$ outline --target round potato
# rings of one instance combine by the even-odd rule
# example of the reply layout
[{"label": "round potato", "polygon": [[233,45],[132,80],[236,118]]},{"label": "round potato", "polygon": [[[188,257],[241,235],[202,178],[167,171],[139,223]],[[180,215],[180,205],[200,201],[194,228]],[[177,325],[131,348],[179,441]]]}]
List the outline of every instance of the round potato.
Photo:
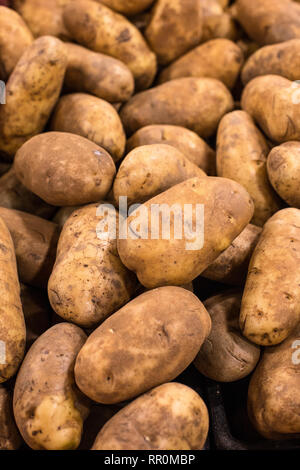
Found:
[{"label": "round potato", "polygon": [[114,10],[128,16],[134,15],[142,12],[151,6],[154,0],[95,0],[104,4]]},{"label": "round potato", "polygon": [[21,439],[14,421],[12,406],[12,400],[11,393],[7,389],[0,385],[0,450],[16,450],[20,447],[21,443]]}]

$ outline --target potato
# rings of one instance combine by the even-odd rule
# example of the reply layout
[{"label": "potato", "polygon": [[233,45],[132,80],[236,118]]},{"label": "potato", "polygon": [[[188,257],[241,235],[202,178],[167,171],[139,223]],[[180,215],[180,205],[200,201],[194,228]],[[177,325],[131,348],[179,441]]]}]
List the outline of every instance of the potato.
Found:
[{"label": "potato", "polygon": [[143,11],[150,7],[154,0],[95,0],[97,1],[104,4],[114,10],[123,14],[124,15],[134,15]]},{"label": "potato", "polygon": [[112,103],[127,101],[133,93],[134,89],[134,81],[133,76],[127,66],[120,61],[116,59],[100,53],[97,53],[78,45],[70,43],[65,44],[68,59],[68,63],[64,83],[69,91],[86,92]]},{"label": "potato", "polygon": [[280,343],[290,335],[300,320],[300,274],[299,270],[300,250],[300,209],[288,208],[278,212],[269,219],[264,227],[260,238],[251,259],[241,307],[240,326],[244,335],[254,343],[268,346]]},{"label": "potato", "polygon": [[88,401],[77,388],[74,381],[74,365],[76,356],[86,340],[86,335],[80,328],[72,324],[61,323],[54,326],[41,335],[31,347],[25,358],[18,374],[15,386],[13,403],[14,407],[14,414],[18,428],[23,438],[30,447],[35,450],[72,450],[77,448],[80,443],[83,423],[88,411]]},{"label": "potato", "polygon": [[5,106],[1,107],[0,122],[0,151],[12,157],[22,144],[35,135],[41,133],[45,126],[51,112],[59,96],[67,63],[64,46],[61,41],[53,37],[44,36],[36,40],[27,48],[17,64],[8,81],[6,87],[6,102]]},{"label": "potato", "polygon": [[249,0],[237,0],[235,4],[237,20],[240,22],[243,28],[250,37],[261,45],[278,43],[296,38],[300,38],[300,5],[293,1],[289,0],[257,0],[254,2],[249,2]]},{"label": "potato", "polygon": [[135,79],[137,89],[144,89],[149,87],[153,81],[156,71],[156,59],[155,54],[151,51],[139,30],[123,16],[111,10],[105,6],[89,0],[77,0],[67,5],[63,15],[66,27],[75,41],[96,52],[100,52],[116,58],[124,62],[131,71]]},{"label": "potato", "polygon": [[[105,237],[98,226],[104,217],[97,209],[100,203],[86,206],[72,213],[63,228],[58,245],[56,262],[48,284],[48,291],[50,303],[57,314],[66,320],[85,327],[94,327],[131,299],[137,287],[136,277],[126,269],[121,262],[117,253],[115,237]],[[106,203],[106,211],[110,217],[118,216],[112,206]]]},{"label": "potato", "polygon": [[203,15],[201,2],[192,0],[173,0],[170,2],[167,0],[157,0],[154,7],[150,21],[145,31],[145,35],[149,43],[152,50],[156,53],[159,64],[168,64],[181,56],[190,49],[196,46],[200,43],[202,37]]},{"label": "potato", "polygon": [[21,439],[14,421],[13,413],[12,408],[12,398],[10,392],[0,384],[0,450],[16,450],[20,447],[21,443]]},{"label": "potato", "polygon": [[241,75],[243,83],[246,84],[255,77],[265,75],[280,75],[292,81],[298,80],[300,75],[300,39],[293,39],[279,44],[266,46],[259,49],[253,53],[244,66]]},{"label": "potato", "polygon": [[208,77],[217,79],[224,83],[230,90],[235,84],[243,63],[243,54],[240,48],[234,43],[227,39],[215,39],[207,42],[197,47],[180,58],[162,71],[159,78],[160,83],[179,78],[186,77]]},{"label": "potato", "polygon": [[33,37],[30,31],[19,14],[11,9],[0,5],[0,79],[6,81],[13,70],[15,66],[27,47],[32,43]]},{"label": "potato", "polygon": [[58,226],[54,223],[31,214],[11,209],[0,207],[0,216],[6,224],[9,230],[14,243],[19,275],[21,282],[34,286],[45,288],[54,264],[58,235]]},{"label": "potato", "polygon": [[195,295],[185,289],[178,287],[168,286],[143,293],[110,317],[91,334],[77,357],[74,371],[76,383],[82,392],[94,401],[105,404],[117,403],[130,399],[147,391],[156,386],[174,379],[193,361],[203,342],[209,333],[211,326],[209,314]]},{"label": "potato", "polygon": [[[132,271],[136,272],[140,283],[148,288],[158,287],[164,285],[180,285],[190,282],[203,272],[231,243],[241,232],[249,222],[253,214],[253,203],[245,189],[236,182],[226,179],[210,177],[190,179],[171,188],[146,202],[143,206],[135,210],[127,219],[124,229],[125,235],[118,239],[118,252],[123,263]],[[200,215],[203,208],[203,217]],[[162,215],[162,223],[159,222]]]},{"label": "potato", "polygon": [[14,168],[16,175],[23,185],[46,202],[56,206],[81,205],[98,201],[105,197],[109,191],[116,173],[116,169],[113,160],[105,150],[94,143],[78,135],[61,132],[48,132],[34,137],[25,143],[16,154],[14,162]]},{"label": "potato", "polygon": [[206,173],[209,175],[215,175],[216,169],[215,154],[214,150],[209,147],[205,141],[192,131],[181,126],[163,125],[151,125],[139,129],[127,142],[127,151],[128,153],[135,148],[143,145],[160,144],[168,144],[178,149],[193,163],[202,169]]},{"label": "potato", "polygon": [[15,374],[23,358],[25,346],[26,331],[20,296],[20,287],[18,277],[15,254],[12,239],[3,219],[0,216],[0,290],[1,300],[0,331],[0,383],[5,382]]},{"label": "potato", "polygon": [[232,179],[243,185],[253,199],[254,205],[254,214],[252,223],[261,226],[276,212],[282,207],[281,202],[274,191],[268,179],[266,164],[269,147],[264,137],[255,125],[250,115],[243,111],[238,110],[228,114],[222,118],[218,129],[217,140],[217,175],[221,177]]},{"label": "potato", "polygon": [[251,256],[258,241],[262,230],[261,228],[252,224],[248,224],[242,232],[236,237],[228,248],[223,252],[219,256],[202,274],[202,276],[208,279],[226,284],[239,286],[244,284]]},{"label": "potato", "polygon": [[60,229],[62,229],[65,223],[70,216],[74,211],[79,209],[82,206],[68,206],[64,207],[61,207],[57,212],[53,218],[52,221],[58,225]]},{"label": "potato", "polygon": [[300,178],[300,142],[287,142],[279,146],[273,148],[269,154],[267,162],[267,167],[269,179],[277,193],[291,206],[300,209],[300,188],[299,184]]},{"label": "potato", "polygon": [[182,152],[169,145],[161,144],[153,144],[138,147],[130,152],[121,163],[116,177],[114,181],[113,190],[115,203],[119,205],[119,198],[123,196],[127,196],[127,203],[130,205],[137,203],[142,203],[163,192],[175,185],[193,177],[205,177],[206,175],[202,170],[187,159]]},{"label": "potato", "polygon": [[299,381],[299,373],[300,361],[299,361],[300,329],[299,324],[290,337],[278,346],[265,349],[263,357],[252,377],[248,392],[248,412],[251,420],[258,432],[268,439],[299,439],[300,435],[300,404]]},{"label": "potato", "polygon": [[222,116],[233,109],[233,102],[231,94],[225,86],[220,81],[210,78],[201,78],[189,77],[173,80],[151,89],[137,94],[128,101],[121,110],[120,115],[127,133],[130,135],[142,127],[152,124],[167,124],[183,126],[197,133],[202,137],[208,137],[214,134],[218,124]]},{"label": "potato", "polygon": [[255,78],[248,83],[244,89],[241,103],[243,110],[249,113],[258,124],[267,136],[273,141],[279,143],[294,140],[300,140],[300,111],[299,88],[294,87],[293,83],[287,79],[277,75],[267,75]]},{"label": "potato", "polygon": [[97,97],[82,93],[74,93],[62,97],[59,101],[54,112],[51,124],[51,130],[56,131],[77,134],[90,140],[106,150],[113,157],[114,161],[119,160],[124,154],[126,139],[122,124],[117,112],[112,105]]},{"label": "potato", "polygon": [[232,291],[217,295],[206,300],[204,304],[211,317],[212,325],[211,332],[204,342],[198,354],[195,359],[194,364],[200,373],[213,380],[223,382],[231,382],[242,379],[251,373],[255,367],[260,357],[260,348],[246,339],[242,334],[239,327],[239,314],[242,294],[237,291]]}]

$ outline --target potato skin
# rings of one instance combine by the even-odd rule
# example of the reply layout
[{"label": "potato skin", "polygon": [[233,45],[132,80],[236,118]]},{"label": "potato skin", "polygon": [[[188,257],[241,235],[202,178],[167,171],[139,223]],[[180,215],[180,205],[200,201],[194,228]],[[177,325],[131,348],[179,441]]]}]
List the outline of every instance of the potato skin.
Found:
[{"label": "potato skin", "polygon": [[215,152],[209,145],[194,132],[181,126],[163,125],[150,125],[140,129],[127,140],[127,153],[128,153],[135,148],[143,145],[160,144],[166,144],[171,145],[179,150],[193,163],[202,169],[207,175],[214,176],[216,172]]},{"label": "potato skin", "polygon": [[83,422],[87,414],[88,402],[87,398],[82,395],[75,385],[74,376],[74,365],[76,356],[86,340],[86,334],[76,325],[65,323],[61,323],[52,327],[37,339],[28,352],[19,371],[15,385],[13,402],[15,419],[23,438],[30,447],[35,450],[72,450],[77,448],[80,442]]},{"label": "potato skin", "polygon": [[91,450],[202,450],[208,434],[209,420],[208,410],[202,398],[191,388],[179,383],[168,383],[159,386],[138,398],[124,408],[111,418],[100,431]]},{"label": "potato skin", "polygon": [[156,71],[156,59],[155,55],[149,48],[142,35],[136,27],[123,16],[115,12],[103,5],[89,0],[76,0],[76,2],[71,2],[64,10],[63,16],[65,24],[72,37],[80,44],[96,52],[100,52],[116,58],[124,62],[131,71],[135,79],[136,87],[139,90],[144,89],[149,87],[153,81]]},{"label": "potato skin", "polygon": [[58,225],[60,229],[62,229],[65,223],[70,216],[74,211],[82,207],[80,206],[67,206],[65,207],[61,207],[56,213],[52,220],[52,221]]},{"label": "potato skin", "polygon": [[235,111],[226,115],[222,119],[218,128],[217,139],[217,175],[221,177],[232,179],[243,185],[253,199],[254,205],[254,214],[252,222],[256,225],[261,226],[276,212],[283,206],[273,189],[268,179],[266,164],[269,151],[269,147],[263,135],[255,125],[250,115],[243,111]]},{"label": "potato skin", "polygon": [[202,137],[208,137],[215,133],[218,124],[222,116],[233,109],[233,102],[231,94],[228,90],[220,81],[210,78],[202,78],[188,77],[170,81],[146,91],[137,94],[133,97],[125,104],[120,113],[127,134],[130,135],[142,127],[152,124],[169,124],[182,126],[194,131]]},{"label": "potato skin", "polygon": [[12,399],[11,394],[9,390],[0,385],[0,450],[16,450],[20,447],[21,443],[21,439],[16,426],[13,415],[12,406]]},{"label": "potato skin", "polygon": [[54,37],[44,36],[34,41],[26,50],[18,62],[7,83],[6,88],[6,104],[1,108],[0,123],[0,151],[11,158],[21,145],[33,136],[42,132],[60,93],[67,62],[64,46],[61,41]]},{"label": "potato skin", "polygon": [[175,79],[185,77],[208,77],[217,79],[224,83],[231,90],[235,84],[243,63],[243,54],[241,49],[233,42],[227,39],[218,38],[208,41],[192,50],[174,62],[168,67],[163,70],[159,78],[159,83],[163,83]]},{"label": "potato skin", "polygon": [[117,162],[124,154],[126,139],[122,124],[117,112],[111,104],[97,97],[83,93],[74,93],[61,97],[55,109],[51,123],[51,131],[65,132],[79,135],[94,142],[105,149],[112,157]]},{"label": "potato skin", "polygon": [[244,335],[254,343],[268,346],[278,344],[290,335],[300,320],[300,277],[299,268],[300,246],[300,209],[288,208],[278,212],[267,221],[264,227],[260,238],[251,259],[241,307],[240,320],[240,326]]},{"label": "potato skin", "polygon": [[300,329],[299,324],[290,337],[286,339],[283,343],[274,347],[266,348],[262,359],[254,373],[251,379],[248,392],[248,413],[251,420],[258,432],[268,439],[299,439],[300,435],[300,405],[299,382],[299,352]]},{"label": "potato skin", "polygon": [[269,154],[267,162],[267,167],[269,179],[275,190],[290,206],[300,209],[300,189],[299,185],[300,177],[300,143],[295,141],[296,142],[287,142],[279,146],[273,148]]},{"label": "potato skin", "polygon": [[[102,220],[96,212],[100,202],[86,206],[72,213],[65,224],[59,239],[56,262],[48,284],[48,292],[50,303],[57,314],[66,320],[85,327],[92,327],[97,325],[128,301],[134,293],[137,286],[135,275],[127,270],[118,257],[116,245],[116,240],[112,237],[107,240],[98,238],[96,231],[98,223]],[[112,207],[106,206],[110,214],[116,214]]]},{"label": "potato skin", "polygon": [[62,132],[48,132],[34,137],[25,143],[16,153],[14,161],[14,169],[17,176],[24,186],[49,204],[56,206],[81,205],[98,201],[105,197],[109,191],[116,173],[114,162],[110,155],[101,147],[81,136]]},{"label": "potato skin", "polygon": [[75,375],[76,383],[83,393],[95,401],[104,404],[118,403],[130,399],[147,391],[156,386],[174,379],[192,362],[210,330],[210,318],[202,304],[195,295],[183,288],[170,286],[149,291],[142,294],[130,302],[109,318],[92,333],[78,355],[75,366]]},{"label": "potato skin", "polygon": [[[118,239],[118,250],[121,260],[128,268],[136,273],[141,284],[148,288],[158,287],[164,285],[180,285],[190,282],[203,272],[231,243],[240,233],[249,222],[253,214],[253,203],[245,189],[237,183],[227,179],[208,177],[203,178],[193,178],[175,186],[144,203],[141,209],[137,209],[127,220],[127,225],[129,232],[127,239]],[[182,219],[184,218],[186,224],[196,224],[196,204],[204,204],[204,245],[201,244],[201,230],[194,234],[192,246],[188,245],[188,235],[184,234],[181,239],[174,238],[174,216],[170,217],[170,239],[163,238],[161,227],[158,227],[158,239],[152,238],[150,224],[155,226],[156,220],[151,215],[151,207],[155,204],[167,204],[170,209],[176,203],[182,210]],[[136,217],[142,234],[148,229],[148,240],[144,237],[133,238],[130,234]],[[190,215],[184,216],[184,204],[192,204],[192,220]]]},{"label": "potato skin", "polygon": [[30,31],[20,15],[11,9],[0,5],[0,79],[6,81],[13,70],[15,66],[27,47],[32,43],[33,37]]},{"label": "potato skin", "polygon": [[127,202],[129,206],[136,203],[142,203],[163,192],[175,185],[193,177],[206,177],[205,173],[199,168],[188,160],[183,153],[170,145],[160,144],[152,144],[138,147],[130,152],[121,163],[113,185],[114,202],[118,205],[120,196],[127,196]]},{"label": "potato skin", "polygon": [[15,374],[22,360],[24,355],[26,331],[20,296],[20,288],[17,270],[15,253],[12,238],[4,221],[0,216],[0,293],[2,301],[0,321],[0,342],[4,343],[5,351],[4,363],[2,363],[2,355],[1,353],[0,374],[0,383],[5,382]]},{"label": "potato skin", "polygon": [[210,40],[217,38],[224,38],[229,39],[235,41],[238,37],[239,33],[238,32],[237,26],[232,15],[228,9],[225,13],[223,9],[225,5],[218,0],[201,0],[201,4],[203,11],[203,32],[202,41],[203,43]]},{"label": "potato skin", "polygon": [[242,379],[251,373],[255,367],[260,357],[260,348],[252,343],[243,336],[239,327],[239,316],[242,294],[238,291],[233,291],[220,294],[210,298],[204,302],[204,304],[212,320],[212,328],[195,359],[194,364],[199,371],[201,373],[213,380],[224,382],[231,382]]},{"label": "potato skin", "polygon": [[129,16],[134,15],[140,13],[150,7],[154,0],[95,0],[104,4],[113,10]]}]

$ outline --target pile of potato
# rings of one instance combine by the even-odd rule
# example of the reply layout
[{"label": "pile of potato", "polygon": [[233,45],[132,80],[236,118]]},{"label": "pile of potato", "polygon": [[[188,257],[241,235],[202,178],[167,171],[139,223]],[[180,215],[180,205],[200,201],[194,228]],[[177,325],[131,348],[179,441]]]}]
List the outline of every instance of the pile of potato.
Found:
[{"label": "pile of potato", "polygon": [[[0,4],[0,78],[7,88],[0,109],[0,449],[17,449],[25,445],[36,450],[92,449],[113,450],[198,450],[204,447],[209,431],[209,414],[206,404],[196,391],[176,379],[193,363],[201,382],[203,375],[215,381],[234,382],[252,374],[248,395],[248,415],[256,430],[266,439],[300,439],[300,83],[300,2],[287,0],[15,0]],[[166,238],[158,222],[156,238],[141,236],[149,226],[149,212],[153,206],[192,208],[187,222],[192,230],[198,204],[203,206],[204,233],[195,233],[193,239],[175,237],[176,209],[170,218],[170,235]],[[107,233],[108,220],[125,223],[120,201],[125,198],[133,208],[125,222],[136,227],[133,237]],[[207,282],[215,295],[206,293]],[[191,239],[197,248],[186,248]],[[199,288],[192,293],[195,279]]]}]

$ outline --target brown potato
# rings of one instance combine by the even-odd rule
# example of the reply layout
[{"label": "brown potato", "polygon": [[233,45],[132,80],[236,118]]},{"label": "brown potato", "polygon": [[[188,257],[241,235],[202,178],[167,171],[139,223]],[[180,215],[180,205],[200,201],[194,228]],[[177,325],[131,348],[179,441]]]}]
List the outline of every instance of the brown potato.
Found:
[{"label": "brown potato", "polygon": [[146,91],[137,94],[129,100],[121,110],[120,115],[127,133],[130,135],[142,127],[152,124],[167,124],[183,126],[196,132],[202,137],[208,137],[215,133],[218,124],[222,116],[233,109],[233,101],[230,93],[223,83],[215,79],[209,78],[201,78],[189,77],[170,81]]},{"label": "brown potato", "polygon": [[66,323],[61,323],[54,326],[41,335],[30,348],[24,360],[17,377],[14,392],[14,414],[18,428],[27,444],[34,450],[72,450],[77,448],[80,443],[83,423],[88,411],[88,401],[77,388],[74,379],[74,365],[76,357],[86,339],[85,333],[75,325]]},{"label": "brown potato", "polygon": [[102,3],[114,10],[128,16],[137,14],[145,10],[150,7],[154,0],[96,0],[97,2]]},{"label": "brown potato", "polygon": [[299,270],[300,250],[300,209],[287,208],[278,212],[269,219],[264,227],[260,238],[252,256],[250,264],[242,302],[240,317],[240,326],[244,335],[254,343],[268,346],[280,343],[291,334],[300,320],[300,274]]},{"label": "brown potato", "polygon": [[7,83],[6,90],[6,105],[1,107],[0,122],[0,152],[4,153],[12,158],[14,154],[23,143],[33,136],[42,132],[53,108],[59,96],[67,63],[64,46],[62,42],[54,37],[45,36],[36,40],[27,48],[17,64]]},{"label": "brown potato", "polygon": [[101,4],[88,0],[77,0],[67,5],[63,15],[66,27],[75,41],[96,52],[100,52],[116,58],[124,62],[131,71],[135,79],[137,89],[141,90],[149,87],[153,81],[156,71],[156,59],[155,54],[151,51],[139,30],[123,16],[113,11]]},{"label": "brown potato", "polygon": [[179,383],[166,383],[141,396],[120,411],[108,421],[99,433],[91,450],[201,450],[205,444],[209,427],[209,417],[207,408],[201,397],[191,388]]},{"label": "brown potato", "polygon": [[14,244],[19,274],[21,282],[34,286],[46,288],[46,286],[54,264],[58,235],[58,226],[54,223],[31,214],[11,209],[0,207],[0,216],[6,224],[10,232]]},{"label": "brown potato", "polygon": [[239,316],[242,294],[237,291],[233,291],[220,294],[210,298],[203,303],[210,315],[212,323],[212,328],[209,335],[204,342],[198,354],[195,359],[194,363],[199,372],[213,380],[223,382],[231,382],[242,379],[251,373],[255,368],[260,356],[260,348],[246,339],[242,334],[239,327]]},{"label": "brown potato", "polygon": [[112,105],[105,101],[94,96],[82,93],[74,93],[62,97],[59,101],[54,112],[51,124],[51,131],[65,132],[80,135],[102,147],[113,157],[114,161],[118,160],[123,156],[126,143],[126,139],[122,124],[118,114]]},{"label": "brown potato", "polygon": [[214,176],[216,173],[216,159],[214,150],[202,139],[197,134],[190,130],[180,126],[164,125],[150,125],[140,129],[127,140],[127,154],[135,148],[143,145],[160,144],[168,144],[178,149],[193,163],[202,169],[207,175]]},{"label": "brown potato", "polygon": [[11,393],[7,389],[0,385],[0,450],[16,450],[20,447],[21,443],[21,439],[14,421],[12,406],[12,400]]}]

